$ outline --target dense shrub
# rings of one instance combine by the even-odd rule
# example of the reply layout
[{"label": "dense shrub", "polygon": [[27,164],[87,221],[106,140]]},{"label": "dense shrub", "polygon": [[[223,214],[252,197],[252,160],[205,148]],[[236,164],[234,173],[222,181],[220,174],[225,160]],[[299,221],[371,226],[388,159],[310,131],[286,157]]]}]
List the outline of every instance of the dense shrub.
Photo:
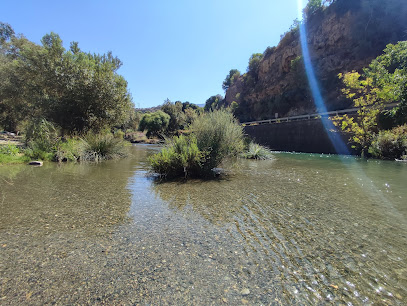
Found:
[{"label": "dense shrub", "polygon": [[369,149],[369,153],[374,157],[382,159],[407,159],[407,125],[402,125],[387,131],[381,131],[375,136]]},{"label": "dense shrub", "polygon": [[59,141],[57,145],[56,153],[55,154],[55,158],[58,162],[69,161],[78,161],[81,155],[81,140],[80,140],[76,138],[67,138],[69,139]]},{"label": "dense shrub", "polygon": [[27,147],[24,154],[30,159],[33,160],[37,160],[35,159],[42,160],[51,161],[55,159],[55,152],[53,149],[51,152],[42,150],[34,144],[33,146]]},{"label": "dense shrub", "polygon": [[203,158],[204,154],[198,149],[197,141],[194,135],[184,136],[183,135],[169,139],[168,139],[164,149],[158,154],[153,155],[149,159],[152,169],[161,175],[167,177],[180,177],[197,176],[201,171],[201,167],[204,160]]},{"label": "dense shrub", "polygon": [[147,138],[145,134],[145,133],[138,131],[126,131],[126,133],[124,139],[133,143],[147,142]]},{"label": "dense shrub", "polygon": [[212,175],[212,169],[218,167],[223,160],[227,157],[237,155],[242,152],[244,147],[243,140],[243,133],[242,128],[237,122],[231,113],[225,110],[220,110],[214,112],[206,113],[198,117],[190,126],[191,135],[175,137],[171,139],[167,139],[165,148],[159,153],[150,157],[150,163],[154,171],[163,176],[170,177],[184,176],[207,177]]},{"label": "dense shrub", "polygon": [[118,138],[123,140],[125,135],[125,131],[124,133],[121,129],[116,130],[114,133],[113,132],[115,138]]},{"label": "dense shrub", "polygon": [[204,173],[209,173],[214,168],[219,166],[222,161],[227,157],[232,156],[236,156],[243,151],[244,147],[243,136],[243,128],[238,123],[233,114],[226,110],[219,110],[199,116],[191,125],[190,129],[197,139],[198,148],[205,153],[205,161],[202,167]]},{"label": "dense shrub", "polygon": [[79,149],[81,161],[92,161],[99,162],[103,160],[120,158],[126,156],[126,151],[125,146],[122,140],[114,137],[112,134],[100,134],[88,133],[81,141]]},{"label": "dense shrub", "polygon": [[50,122],[44,119],[37,119],[30,122],[27,127],[25,134],[25,141],[27,146],[33,150],[38,151],[51,152],[54,148],[59,139],[58,132],[55,126]]},{"label": "dense shrub", "polygon": [[25,134],[25,142],[27,147],[25,151],[25,155],[32,159],[49,160],[53,160],[55,155],[56,150],[56,146],[60,138],[58,135],[58,131],[54,125],[50,122],[44,119],[35,119],[28,124]]}]

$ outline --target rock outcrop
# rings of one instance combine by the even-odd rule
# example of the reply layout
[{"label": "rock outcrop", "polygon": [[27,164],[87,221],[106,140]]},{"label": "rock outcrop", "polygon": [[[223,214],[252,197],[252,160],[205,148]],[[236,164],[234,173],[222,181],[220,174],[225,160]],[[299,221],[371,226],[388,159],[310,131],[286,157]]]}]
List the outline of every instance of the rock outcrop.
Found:
[{"label": "rock outcrop", "polygon": [[[360,71],[376,57],[381,54],[387,44],[407,39],[407,25],[405,17],[407,13],[407,1],[393,0],[337,0],[333,4],[309,17],[306,25],[308,46],[310,51],[311,59],[328,110],[342,109],[350,106],[350,102],[344,99],[341,90],[342,84],[336,75],[353,70]],[[269,48],[265,51],[255,78],[246,73],[233,83],[226,92],[225,102],[228,106],[235,100],[239,105],[236,114],[241,121],[256,120],[271,118],[277,113],[282,116],[317,112],[308,85],[303,63],[299,28],[295,28],[285,34],[277,47]]]}]

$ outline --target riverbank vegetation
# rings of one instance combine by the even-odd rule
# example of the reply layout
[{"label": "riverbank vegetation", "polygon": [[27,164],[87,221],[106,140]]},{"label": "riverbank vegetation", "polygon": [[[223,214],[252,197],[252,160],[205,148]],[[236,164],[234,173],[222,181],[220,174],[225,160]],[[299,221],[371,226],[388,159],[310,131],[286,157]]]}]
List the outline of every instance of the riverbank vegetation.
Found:
[{"label": "riverbank vegetation", "polygon": [[36,124],[32,126],[31,131],[26,133],[26,146],[24,150],[24,155],[30,159],[37,159],[41,160],[62,162],[67,161],[88,161],[99,162],[103,160],[121,158],[126,156],[126,146],[120,133],[113,134],[108,131],[96,133],[91,131],[81,136],[77,136],[73,135],[67,138],[61,137],[53,124],[43,119]]},{"label": "riverbank vegetation", "polygon": [[[33,43],[21,35],[16,35],[10,25],[0,22],[0,127],[16,135],[24,135],[25,147],[19,154],[25,155],[17,160],[37,159],[44,160],[99,160],[123,156],[123,145],[124,129],[134,128],[138,119],[137,115],[132,111],[133,107],[125,79],[117,72],[123,63],[110,52],[99,54],[83,52],[77,42],[71,42],[70,48],[66,50],[59,35],[51,32],[43,37],[40,45]],[[2,158],[3,163],[18,159],[10,153],[8,158]]]},{"label": "riverbank vegetation", "polygon": [[[407,154],[407,40],[394,44],[388,44],[382,55],[378,56],[361,74],[355,71],[339,75],[345,86],[343,92],[347,98],[351,99],[358,110],[356,116],[345,115],[333,117],[333,123],[351,135],[350,143],[361,155],[366,157],[370,156],[383,159],[405,159]],[[398,103],[396,107],[386,111],[385,106],[391,103]]]},{"label": "riverbank vegetation", "polygon": [[[246,158],[263,159],[270,157],[270,153],[266,148],[251,143],[245,152],[242,140],[243,131],[235,119],[244,110],[243,91],[236,91],[229,102],[221,95],[214,95],[207,99],[203,108],[188,102],[165,100],[161,106],[148,110],[136,110],[127,89],[127,82],[118,72],[123,63],[110,52],[103,54],[88,53],[81,50],[77,42],[71,42],[69,49],[65,49],[59,35],[51,32],[43,37],[40,45],[30,41],[22,35],[16,35],[10,25],[0,22],[0,127],[17,135],[23,135],[24,145],[15,155],[4,148],[0,162],[16,162],[31,159],[62,161],[97,161],[125,156],[124,141],[137,142],[166,142],[163,152],[151,158],[152,168],[162,176],[210,176],[213,168],[218,167],[225,158],[239,155]],[[400,42],[394,45],[389,44],[382,54],[361,72],[353,71],[339,75],[344,87],[342,91],[358,110],[356,116],[338,116],[333,119],[335,124],[350,135],[350,143],[362,156],[386,159],[402,159],[407,157],[406,128],[407,114],[407,42]],[[260,66],[268,52],[275,52],[270,49],[265,54],[255,53],[250,57],[246,73],[242,74],[236,69],[231,69],[222,85],[227,94],[241,85],[257,88]],[[321,0],[309,1],[304,13],[304,20],[326,9]],[[305,76],[301,62],[303,58],[299,55],[290,60],[290,73],[297,73],[297,84],[301,73]],[[386,110],[386,104],[399,103],[393,110]],[[266,102],[258,110],[263,113],[263,107],[273,109]],[[291,32],[298,31],[298,20]],[[326,1],[337,4],[342,1]]]},{"label": "riverbank vegetation", "polygon": [[24,155],[24,153],[21,149],[16,146],[12,144],[8,144],[4,145],[0,145],[0,164],[8,164],[25,163],[29,161],[30,159],[28,156]]},{"label": "riverbank vegetation", "polygon": [[142,115],[137,130],[145,132],[148,138],[159,138],[163,139],[169,136],[178,135],[185,131],[188,127],[198,116],[204,112],[204,109],[192,103],[177,101],[173,103],[167,98],[162,105],[156,110],[152,112],[148,112]]}]

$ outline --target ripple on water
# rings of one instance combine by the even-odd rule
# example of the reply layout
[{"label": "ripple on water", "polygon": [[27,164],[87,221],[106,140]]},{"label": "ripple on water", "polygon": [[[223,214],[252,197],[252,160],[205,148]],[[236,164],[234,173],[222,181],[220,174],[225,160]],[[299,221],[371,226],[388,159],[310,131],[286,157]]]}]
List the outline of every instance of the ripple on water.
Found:
[{"label": "ripple on water", "polygon": [[[146,157],[154,151],[148,146],[138,146],[130,159],[98,165],[69,165],[20,170],[7,175],[7,184],[0,189],[3,200],[0,217],[0,300],[2,304],[42,304],[49,303],[72,304],[146,304],[245,304],[305,304],[329,303],[364,304],[401,304],[407,295],[406,258],[406,223],[405,190],[401,182],[407,178],[406,169],[390,163],[362,163],[352,172],[353,164],[344,166],[338,158],[298,154],[277,154],[273,161],[240,161],[230,176],[223,180],[156,183],[148,174]],[[379,197],[374,186],[390,188],[392,192]]]}]

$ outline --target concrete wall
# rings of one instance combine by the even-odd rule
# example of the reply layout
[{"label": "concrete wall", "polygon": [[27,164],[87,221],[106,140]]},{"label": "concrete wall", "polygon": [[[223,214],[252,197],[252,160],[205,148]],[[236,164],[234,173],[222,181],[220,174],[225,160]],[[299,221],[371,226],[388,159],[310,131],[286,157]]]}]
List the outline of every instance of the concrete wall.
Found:
[{"label": "concrete wall", "polygon": [[[323,124],[322,120],[330,120],[326,118],[316,119],[266,124],[249,126],[245,126],[244,130],[246,134],[253,138],[255,142],[268,147],[274,150],[281,151],[289,151],[315,153],[346,154],[353,153],[348,144],[348,136],[340,132],[326,131]],[[336,150],[331,139],[338,144]],[[344,146],[339,145],[342,143]]]}]

